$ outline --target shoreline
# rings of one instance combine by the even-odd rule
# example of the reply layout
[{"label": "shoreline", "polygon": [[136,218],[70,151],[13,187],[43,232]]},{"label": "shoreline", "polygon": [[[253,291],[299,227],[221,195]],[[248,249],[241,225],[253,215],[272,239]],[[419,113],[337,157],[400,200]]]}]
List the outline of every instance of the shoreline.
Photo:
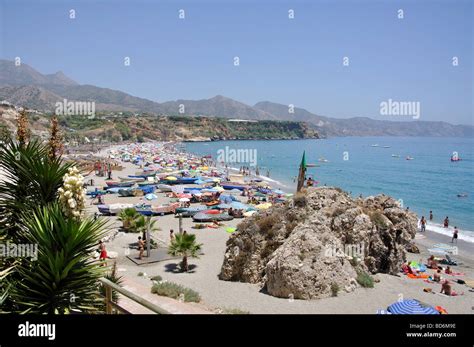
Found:
[{"label": "shoreline", "polygon": [[[137,251],[129,246],[136,241],[138,234],[118,232],[118,217],[105,217],[110,220],[116,236],[106,242],[107,249],[118,254],[117,258],[109,260],[109,264],[113,261],[117,262],[118,273],[132,283],[136,282],[145,288],[151,288],[152,282],[148,277],[159,275],[165,280],[179,284],[197,291],[203,300],[200,304],[214,312],[218,309],[238,309],[249,313],[266,314],[312,314],[316,313],[329,314],[347,313],[352,314],[376,314],[377,310],[384,309],[390,304],[396,301],[401,293],[406,297],[415,298],[432,305],[440,305],[446,308],[449,313],[472,313],[469,303],[473,294],[457,284],[453,284],[455,291],[464,291],[467,295],[456,297],[450,297],[425,293],[422,288],[432,286],[437,293],[439,284],[429,285],[420,280],[408,279],[404,276],[397,276],[378,274],[374,276],[378,281],[373,288],[359,288],[351,293],[342,292],[336,297],[325,298],[316,300],[293,300],[274,297],[267,294],[256,284],[220,280],[218,276],[223,262],[227,241],[231,235],[224,230],[229,227],[236,227],[241,220],[235,219],[216,229],[193,229],[195,223],[189,218],[183,218],[183,228],[196,235],[198,242],[203,244],[203,254],[198,258],[189,259],[194,268],[191,273],[179,273],[172,270],[177,262],[177,259],[168,260],[137,266],[126,257],[126,249],[130,250],[132,256]],[[450,237],[428,231],[418,236],[412,241],[421,249],[419,254],[407,253],[408,260],[426,260],[429,255],[428,250],[433,244],[440,243],[450,244]],[[462,261],[465,265],[454,267],[456,271],[465,272],[467,278],[474,278],[474,261],[472,257],[474,246],[462,240],[458,240],[459,254],[453,257]],[[165,244],[169,242],[169,229],[178,229],[178,219],[173,214],[155,217],[160,230],[153,233],[153,238]],[[136,197],[124,198],[116,195],[106,194],[105,203],[134,203],[144,202],[144,198]],[[138,170],[137,166],[129,162],[122,162],[124,170],[113,173],[113,178],[134,174]],[[161,193],[157,193],[159,199],[147,203],[160,204],[170,201]],[[104,177],[94,177],[97,186],[105,182]],[[96,205],[88,206],[91,214],[98,210]],[[147,272],[147,278],[138,276],[138,272]],[[107,148],[96,155],[104,156],[107,152]],[[270,186],[274,187],[273,182],[267,182]]]}]

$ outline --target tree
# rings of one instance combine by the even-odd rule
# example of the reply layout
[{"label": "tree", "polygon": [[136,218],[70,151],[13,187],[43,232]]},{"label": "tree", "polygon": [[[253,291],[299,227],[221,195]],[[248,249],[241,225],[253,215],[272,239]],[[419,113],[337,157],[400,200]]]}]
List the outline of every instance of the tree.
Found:
[{"label": "tree", "polygon": [[58,119],[55,114],[51,119],[50,136],[49,143],[49,154],[50,158],[54,159],[57,157],[62,155],[64,149],[63,140],[60,130],[59,125]]},{"label": "tree", "polygon": [[181,271],[185,272],[189,271],[188,257],[198,258],[198,254],[201,250],[202,244],[196,244],[196,236],[193,234],[179,233],[175,235],[168,249],[168,253],[173,256],[182,256]]},{"label": "tree", "polygon": [[135,221],[139,216],[139,214],[136,210],[135,208],[125,208],[120,212],[118,220],[122,221],[122,228],[128,231],[135,231],[132,228]]}]

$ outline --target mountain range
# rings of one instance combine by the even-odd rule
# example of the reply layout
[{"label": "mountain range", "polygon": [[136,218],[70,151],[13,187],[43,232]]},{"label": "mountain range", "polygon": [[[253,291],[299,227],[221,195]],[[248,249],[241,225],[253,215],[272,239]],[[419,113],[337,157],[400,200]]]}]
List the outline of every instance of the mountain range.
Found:
[{"label": "mountain range", "polygon": [[203,116],[210,117],[233,118],[253,120],[282,120],[302,122],[307,123],[322,136],[445,136],[470,137],[474,135],[474,127],[470,125],[455,125],[445,122],[419,121],[400,121],[376,120],[366,117],[357,117],[342,119],[328,117],[315,114],[304,109],[295,107],[290,113],[289,106],[267,101],[263,101],[251,106],[224,96],[218,95],[209,99],[197,100],[179,100],[160,103],[128,94],[121,91],[89,85],[80,85],[60,71],[54,74],[42,74],[27,64],[15,65],[12,61],[0,60],[0,101],[4,100],[18,106],[23,106],[43,111],[54,111],[56,101],[61,102],[65,98],[71,101],[91,101],[95,102],[96,111],[124,111],[162,115]]}]

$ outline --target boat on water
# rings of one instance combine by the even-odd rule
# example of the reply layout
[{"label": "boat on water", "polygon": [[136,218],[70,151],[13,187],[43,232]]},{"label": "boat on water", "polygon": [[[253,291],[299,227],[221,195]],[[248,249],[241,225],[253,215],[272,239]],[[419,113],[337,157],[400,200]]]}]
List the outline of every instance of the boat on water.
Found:
[{"label": "boat on water", "polygon": [[380,147],[379,144],[372,144],[371,147]]},{"label": "boat on water", "polygon": [[400,155],[396,154],[392,154],[391,157],[396,158],[400,158]]},{"label": "boat on water", "polygon": [[381,147],[385,148],[391,148],[391,146],[390,146],[389,146],[386,145]]},{"label": "boat on water", "polygon": [[318,160],[318,162],[329,162],[326,158],[322,157],[321,156]]},{"label": "boat on water", "polygon": [[463,198],[468,197],[468,194],[466,193],[460,193],[456,195],[458,196],[456,197]]},{"label": "boat on water", "polygon": [[410,156],[408,156],[404,159],[409,160],[414,160],[414,158]]},{"label": "boat on water", "polygon": [[462,159],[456,156],[451,156],[450,161],[453,162],[457,162],[462,160]]}]

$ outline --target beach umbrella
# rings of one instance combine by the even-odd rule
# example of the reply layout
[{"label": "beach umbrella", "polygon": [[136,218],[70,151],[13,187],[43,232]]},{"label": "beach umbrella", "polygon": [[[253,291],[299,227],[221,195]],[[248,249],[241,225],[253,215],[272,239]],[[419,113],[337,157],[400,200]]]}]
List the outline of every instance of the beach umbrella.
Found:
[{"label": "beach umbrella", "polygon": [[277,194],[281,195],[285,193],[284,192],[280,190],[277,189],[277,190],[272,191],[276,194]]},{"label": "beach umbrella", "polygon": [[247,210],[248,209],[248,205],[242,203],[237,201],[235,201],[230,204],[232,208],[237,209]]},{"label": "beach umbrella", "polygon": [[191,200],[188,198],[181,198],[180,197],[179,202],[188,202]]},{"label": "beach umbrella", "polygon": [[153,200],[158,198],[157,195],[156,195],[152,193],[148,194],[146,194],[145,197],[147,200]]},{"label": "beach umbrella", "polygon": [[168,176],[164,179],[168,180],[173,181],[177,180],[177,178],[172,176]]},{"label": "beach umbrella", "polygon": [[226,232],[231,233],[235,232],[236,230],[236,228],[231,227],[227,227],[229,228],[226,228]]},{"label": "beach umbrella", "polygon": [[273,205],[270,203],[262,203],[264,204],[260,204],[254,207],[258,208],[256,209],[264,209],[264,210],[269,208]]},{"label": "beach umbrella", "polygon": [[214,188],[216,190],[214,191],[220,192],[224,191],[224,188],[220,186],[218,186]]},{"label": "beach umbrella", "polygon": [[395,314],[440,314],[437,310],[430,306],[421,303],[417,300],[413,299],[398,301],[392,304],[387,308],[390,313]]},{"label": "beach umbrella", "polygon": [[231,205],[224,203],[217,205],[217,208],[222,209],[227,209],[232,207]]},{"label": "beach umbrella", "polygon": [[198,185],[201,185],[205,183],[203,180],[199,179],[194,182],[194,183]]}]

